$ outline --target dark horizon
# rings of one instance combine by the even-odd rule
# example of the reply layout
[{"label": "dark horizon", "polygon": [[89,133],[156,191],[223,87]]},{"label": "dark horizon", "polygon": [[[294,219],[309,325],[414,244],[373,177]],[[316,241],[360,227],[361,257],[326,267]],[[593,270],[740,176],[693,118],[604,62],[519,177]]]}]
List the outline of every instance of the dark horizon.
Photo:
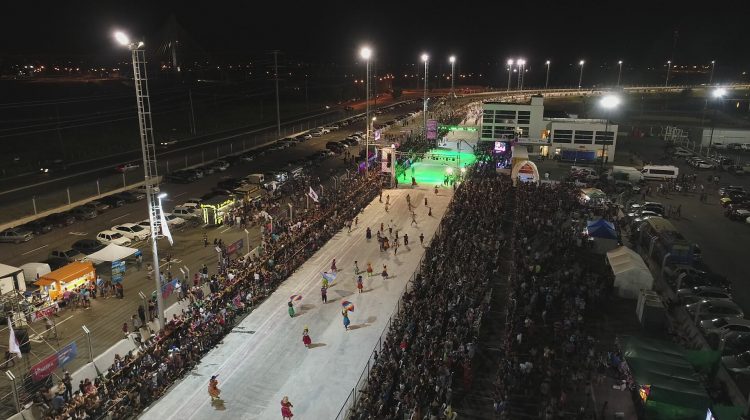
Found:
[{"label": "dark horizon", "polygon": [[368,44],[376,51],[374,57],[387,67],[419,62],[419,55],[426,50],[434,60],[446,60],[453,53],[464,67],[474,67],[483,62],[500,63],[511,57],[523,57],[532,65],[541,66],[548,59],[560,66],[583,59],[595,66],[621,60],[633,67],[656,67],[671,59],[675,64],[700,65],[716,60],[719,66],[744,70],[749,58],[733,51],[735,46],[748,44],[750,36],[744,28],[744,13],[733,13],[727,8],[718,28],[709,23],[705,11],[685,9],[684,3],[670,11],[668,6],[634,2],[616,6],[587,1],[567,2],[538,2],[510,6],[503,4],[473,5],[462,10],[443,10],[435,4],[417,3],[395,5],[379,3],[366,12],[349,3],[331,1],[325,5],[309,4],[265,4],[261,7],[252,4],[187,6],[177,1],[149,2],[80,1],[74,4],[51,3],[39,8],[39,4],[13,3],[4,6],[3,46],[0,55],[7,58],[51,56],[97,58],[103,62],[127,59],[126,53],[115,45],[111,35],[114,28],[126,31],[135,39],[155,40],[159,46],[175,33],[184,47],[217,60],[228,57],[254,58],[266,56],[270,50],[279,50],[295,59],[317,64],[327,63],[354,64],[359,61],[358,50],[361,45]]}]

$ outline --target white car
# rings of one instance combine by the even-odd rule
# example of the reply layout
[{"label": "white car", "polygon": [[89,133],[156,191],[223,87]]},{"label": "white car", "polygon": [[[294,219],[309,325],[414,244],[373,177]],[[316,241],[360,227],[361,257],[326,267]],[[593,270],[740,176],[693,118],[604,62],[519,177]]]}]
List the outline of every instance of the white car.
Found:
[{"label": "white car", "polygon": [[186,222],[186,220],[171,213],[165,213],[164,215],[168,225],[171,228],[178,228],[183,226]]},{"label": "white car", "polygon": [[697,161],[694,165],[696,168],[701,169],[711,169],[715,167],[715,165],[709,162],[705,161]]},{"label": "white car", "polygon": [[687,149],[682,148],[678,148],[674,151],[674,155],[676,156],[685,157],[693,156],[695,154],[694,153]]},{"label": "white car", "polygon": [[115,231],[110,230],[106,230],[98,233],[96,238],[100,243],[105,244],[114,244],[122,246],[128,246],[131,244],[131,240],[120,233]]},{"label": "white car", "polygon": [[231,165],[227,162],[223,160],[219,160],[214,163],[214,165],[218,170],[222,171],[222,172],[227,170],[230,166]]},{"label": "white car", "polygon": [[140,225],[132,223],[124,223],[124,224],[113,226],[111,230],[119,233],[133,241],[139,241],[146,240],[150,235],[150,226],[144,227]]},{"label": "white car", "polygon": [[172,213],[177,216],[186,220],[191,219],[196,219],[201,217],[200,213],[193,208],[180,206],[174,208]]}]

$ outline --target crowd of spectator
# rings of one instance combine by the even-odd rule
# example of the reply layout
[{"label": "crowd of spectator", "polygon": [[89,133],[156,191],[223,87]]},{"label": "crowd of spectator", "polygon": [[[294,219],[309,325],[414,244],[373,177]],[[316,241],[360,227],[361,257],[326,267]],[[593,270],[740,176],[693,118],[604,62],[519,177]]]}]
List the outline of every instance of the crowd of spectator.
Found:
[{"label": "crowd of spectator", "polygon": [[582,223],[590,217],[589,210],[582,204],[578,188],[570,184],[522,184],[513,190],[514,215],[510,249],[512,256],[512,265],[510,277],[504,353],[494,387],[494,408],[500,418],[583,418],[590,414],[589,397],[592,376],[597,367],[596,342],[587,323],[601,306],[612,284],[611,274],[591,259],[582,234]]},{"label": "crowd of spectator", "polygon": [[335,200],[329,200],[292,219],[276,220],[267,228],[260,255],[249,258],[227,259],[220,264],[209,282],[211,292],[203,294],[199,287],[191,289],[185,297],[189,299],[189,306],[179,315],[175,314],[159,332],[142,341],[137,349],[123,356],[117,355],[111,367],[92,382],[81,382],[77,391],[71,390],[72,385],[63,381],[53,387],[47,387],[36,396],[37,405],[44,420],[104,418],[121,419],[133,417],[162,395],[173,382],[190,371],[203,355],[216,346],[233,327],[238,317],[263,300],[286,278],[350,220],[354,219],[363,207],[378,195],[380,188],[380,181],[376,173],[369,177],[357,176],[338,192]]},{"label": "crowd of spectator", "polygon": [[463,388],[469,388],[473,379],[473,363],[481,320],[488,307],[490,292],[488,285],[492,276],[498,273],[500,256],[507,244],[499,221],[508,209],[503,200],[511,186],[508,178],[502,178],[495,174],[491,164],[471,173],[468,180],[458,187],[440,227],[427,250],[418,274],[403,296],[398,314],[394,317],[379,354],[375,353],[375,359],[361,397],[352,410],[353,419],[455,419],[451,404],[455,380],[460,380]]}]

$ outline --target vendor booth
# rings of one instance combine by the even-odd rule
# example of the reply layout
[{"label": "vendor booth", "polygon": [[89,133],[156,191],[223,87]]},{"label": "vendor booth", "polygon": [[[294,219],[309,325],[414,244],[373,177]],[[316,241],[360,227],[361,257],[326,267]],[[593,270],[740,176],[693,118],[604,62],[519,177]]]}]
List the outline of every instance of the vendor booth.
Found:
[{"label": "vendor booth", "polygon": [[224,223],[224,219],[229,213],[234,204],[234,198],[226,195],[217,195],[201,203],[201,207],[203,218],[203,222],[207,225],[211,226],[216,225],[220,225]]},{"label": "vendor booth", "polygon": [[603,219],[598,219],[587,222],[586,233],[590,241],[593,241],[593,249],[595,253],[602,254],[611,250],[618,246],[618,234],[613,224],[610,222]]},{"label": "vendor booth", "polygon": [[654,281],[652,274],[640,255],[628,247],[622,246],[607,252],[607,261],[610,266],[615,277],[614,282],[615,289],[618,296],[629,299],[637,299],[641,290],[652,290]]},{"label": "vendor booth", "polygon": [[3,264],[0,264],[0,294],[4,294],[16,291],[22,292],[26,290],[26,285],[24,279],[23,269]]},{"label": "vendor booth", "polygon": [[137,248],[132,248],[113,244],[109,244],[104,248],[96,252],[86,256],[84,260],[90,261],[96,264],[107,262],[112,262],[122,260],[131,256],[135,255],[140,252]]},{"label": "vendor booth", "polygon": [[42,276],[34,283],[39,287],[43,295],[48,293],[50,300],[55,300],[62,296],[65,289],[70,290],[82,285],[89,281],[95,280],[95,271],[92,262],[88,261],[84,262],[75,261],[57,270],[51,272]]}]

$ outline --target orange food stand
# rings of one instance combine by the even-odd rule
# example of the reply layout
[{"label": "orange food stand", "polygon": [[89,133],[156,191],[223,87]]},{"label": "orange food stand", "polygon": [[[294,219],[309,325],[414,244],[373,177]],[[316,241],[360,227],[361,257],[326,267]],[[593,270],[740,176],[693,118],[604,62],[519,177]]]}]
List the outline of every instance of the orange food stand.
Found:
[{"label": "orange food stand", "polygon": [[96,277],[93,263],[89,261],[83,262],[75,261],[59,269],[46,274],[40,277],[34,284],[40,286],[41,291],[48,294],[51,300],[55,300],[63,295],[64,289],[71,290],[89,281],[94,281]]}]

